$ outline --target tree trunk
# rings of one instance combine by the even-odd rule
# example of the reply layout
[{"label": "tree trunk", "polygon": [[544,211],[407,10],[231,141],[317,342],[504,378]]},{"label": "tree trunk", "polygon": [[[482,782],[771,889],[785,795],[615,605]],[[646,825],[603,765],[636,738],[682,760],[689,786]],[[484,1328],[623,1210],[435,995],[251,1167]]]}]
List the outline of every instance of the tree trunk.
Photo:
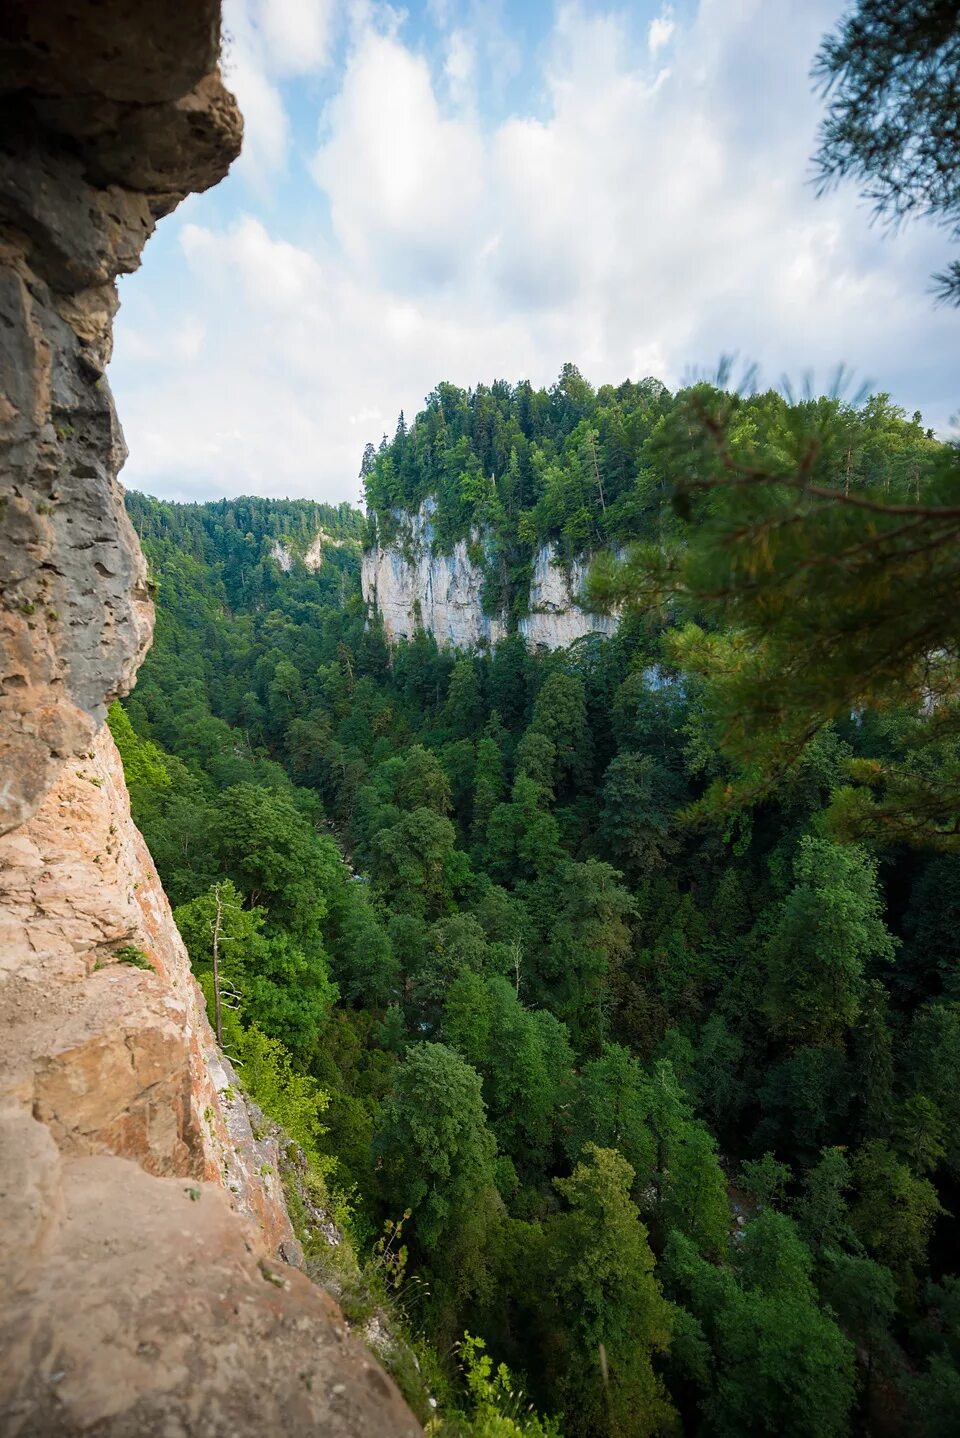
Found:
[{"label": "tree trunk", "polygon": [[218,1045],[222,1045],[222,1029],[221,996],[219,964],[219,945],[222,927],[222,906],[220,884],[215,885],[216,914],[212,927],[212,952],[215,1013],[215,1032]]}]

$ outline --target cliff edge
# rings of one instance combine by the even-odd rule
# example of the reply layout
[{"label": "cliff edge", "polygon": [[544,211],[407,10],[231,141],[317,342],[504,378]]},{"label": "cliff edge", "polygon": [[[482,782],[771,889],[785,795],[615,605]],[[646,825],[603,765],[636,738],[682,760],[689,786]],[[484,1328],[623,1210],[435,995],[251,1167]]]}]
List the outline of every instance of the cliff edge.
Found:
[{"label": "cliff edge", "polygon": [[109,701],[130,689],[153,630],[145,563],[124,511],[117,474],[126,452],[104,372],[110,353],[116,275],[134,269],[153,227],[189,192],[216,184],[240,149],[241,118],[218,73],[220,0],[8,0],[0,16],[0,1006],[5,1035],[0,1058],[0,1428],[5,1435],[260,1435],[264,1432],[405,1435],[420,1431],[392,1383],[350,1335],[336,1305],[293,1266],[299,1254],[272,1164],[232,1092],[230,1067],[216,1051],[197,986],[149,854],[133,824],[119,759],[103,720]]},{"label": "cliff edge", "polygon": [[[483,547],[484,535],[476,529],[445,553],[437,548],[433,519],[436,502],[428,498],[415,512],[393,511],[392,518],[399,531],[393,540],[367,548],[362,555],[361,584],[363,597],[370,611],[379,616],[389,644],[412,638],[419,629],[432,633],[439,645],[467,651],[479,647],[495,647],[511,631],[507,613],[486,614],[483,599],[486,576],[470,552]],[[553,650],[566,647],[589,635],[613,635],[619,626],[619,615],[592,612],[583,597],[590,557],[589,553],[565,564],[553,544],[547,543],[534,550],[525,611],[516,627],[530,649]]]}]

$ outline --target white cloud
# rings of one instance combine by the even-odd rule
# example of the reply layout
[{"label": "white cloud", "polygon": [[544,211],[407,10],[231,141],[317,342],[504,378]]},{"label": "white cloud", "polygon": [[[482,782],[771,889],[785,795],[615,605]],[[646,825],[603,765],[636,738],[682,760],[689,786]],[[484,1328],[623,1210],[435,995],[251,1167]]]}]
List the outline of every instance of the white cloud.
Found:
[{"label": "white cloud", "polygon": [[668,7],[649,23],[647,42],[650,54],[655,55],[669,43],[675,31],[675,23],[672,17],[672,10]]},{"label": "white cloud", "polygon": [[451,100],[456,104],[464,104],[473,100],[476,62],[476,55],[474,45],[468,34],[462,29],[457,29],[449,36],[444,64],[444,72]]},{"label": "white cloud", "polygon": [[261,67],[252,59],[250,49],[239,41],[228,65],[226,79],[240,106],[244,119],[244,140],[242,154],[235,167],[237,174],[247,180],[256,191],[263,193],[267,191],[271,182],[285,167],[289,130],[287,118],[279,92]]},{"label": "white cloud", "polygon": [[276,179],[285,171],[291,129],[281,93],[281,81],[323,70],[329,61],[336,13],[336,0],[225,0],[223,13],[225,79],[236,96],[244,117],[244,146],[235,171],[259,197],[268,196]]},{"label": "white cloud", "polygon": [[312,173],[329,198],[334,229],[347,258],[367,269],[414,284],[449,280],[461,270],[461,259],[468,259],[483,197],[483,139],[475,125],[442,115],[426,60],[405,47],[398,39],[366,28],[350,58],[341,90],[324,117],[331,136],[315,156]]},{"label": "white cloud", "polygon": [[282,75],[299,75],[322,69],[329,60],[335,8],[334,0],[260,0],[257,10],[259,14],[259,25],[275,73]]},{"label": "white cloud", "polygon": [[[440,378],[466,385],[500,376],[548,384],[569,358],[597,383],[654,373],[673,386],[731,351],[761,362],[765,383],[809,371],[826,384],[840,360],[944,425],[957,398],[949,390],[956,317],[930,306],[926,276],[943,261],[943,241],[919,225],[893,238],[873,228],[850,188],[817,201],[807,180],[819,105],[809,92],[809,58],[838,13],[838,0],[797,7],[784,0],[703,0],[694,19],[673,22],[670,70],[660,68],[665,32],[632,35],[623,16],[561,6],[531,85],[529,104],[495,124],[483,121],[468,92],[486,54],[473,28],[445,30],[433,72],[426,54],[404,43],[401,22],[366,0],[350,0],[350,41],[310,171],[317,186],[291,212],[262,205],[231,178],[217,194],[189,202],[188,217],[154,241],[141,274],[126,280],[113,375],[130,449],[126,483],[180,495],[251,492],[355,498],[362,443],[392,429],[401,407],[409,417]],[[269,172],[289,140],[262,97],[248,117],[248,163]],[[251,0],[242,0],[253,73],[273,92],[282,50],[257,42]],[[310,232],[303,217],[322,198],[329,207],[329,229]],[[152,247],[167,245],[167,262],[151,281]]]}]

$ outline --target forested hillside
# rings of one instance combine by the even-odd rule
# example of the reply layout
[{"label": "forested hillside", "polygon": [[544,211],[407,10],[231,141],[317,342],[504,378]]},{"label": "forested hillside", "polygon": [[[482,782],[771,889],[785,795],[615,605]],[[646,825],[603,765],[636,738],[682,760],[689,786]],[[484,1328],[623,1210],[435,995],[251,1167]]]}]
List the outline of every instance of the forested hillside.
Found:
[{"label": "forested hillside", "polygon": [[[947,1435],[960,1402],[960,1289],[951,1237],[960,1169],[960,856],[843,830],[851,775],[913,761],[917,710],[890,702],[820,714],[775,770],[727,741],[735,629],[725,629],[700,541],[747,532],[709,482],[726,454],[750,474],[794,468],[798,449],[817,436],[816,474],[856,497],[918,503],[934,490],[945,450],[888,404],[726,397],[704,386],[675,397],[653,382],[596,392],[569,366],[552,390],[439,386],[417,422],[364,461],[375,522],[434,495],[449,538],[483,523],[519,565],[534,540],[645,539],[626,576],[597,586],[630,601],[617,636],[532,656],[514,634],[490,653],[455,656],[424,635],[390,652],[359,599],[356,512],[261,500],[186,507],[127,497],[157,584],[158,634],[132,698],[111,713],[135,808],[213,1009],[213,934],[221,980],[220,1030],[251,1091],[301,1142],[375,1281],[390,1292],[450,1432],[588,1435],[666,1433],[835,1435],[878,1430]],[[307,548],[319,527],[332,538],[315,573],[298,562],[285,574],[270,554],[277,537]],[[753,507],[775,538],[795,523]],[[511,1371],[498,1379],[466,1330]]]},{"label": "forested hillside", "polygon": [[[446,553],[459,538],[474,538],[473,556],[485,571],[484,604],[488,612],[525,613],[534,554],[548,543],[561,560],[643,539],[656,539],[670,523],[667,480],[689,433],[689,409],[655,379],[594,387],[569,363],[549,390],[499,381],[464,391],[448,383],[439,384],[411,425],[401,413],[393,440],[367,446],[361,468],[369,517],[368,542],[390,543],[397,535],[403,518],[429,500],[435,544]],[[915,414],[911,421],[882,394],[856,405],[834,397],[793,406],[778,392],[752,394],[739,409],[736,439],[758,439],[762,456],[783,454],[800,416],[828,421],[839,452],[843,485],[855,487],[881,478],[895,493],[910,492],[938,447]]]}]

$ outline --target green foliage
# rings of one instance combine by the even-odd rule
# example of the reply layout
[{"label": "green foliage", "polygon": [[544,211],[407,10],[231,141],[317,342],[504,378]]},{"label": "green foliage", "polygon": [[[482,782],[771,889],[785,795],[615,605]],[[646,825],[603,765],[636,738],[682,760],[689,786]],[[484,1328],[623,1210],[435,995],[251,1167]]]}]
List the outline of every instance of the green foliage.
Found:
[{"label": "green foliage", "polygon": [[866,1144],[853,1158],[852,1175],[856,1197],[851,1209],[851,1224],[869,1254],[891,1269],[906,1289],[912,1289],[916,1271],[923,1266],[933,1222],[943,1210],[934,1187],[928,1180],[915,1176],[907,1166],[898,1160],[890,1146],[877,1139]]},{"label": "green foliage", "polygon": [[652,1098],[649,1082],[643,1066],[621,1045],[608,1045],[601,1056],[585,1066],[576,1087],[568,1127],[566,1146],[571,1160],[576,1161],[590,1142],[618,1151],[632,1168],[637,1182],[642,1189],[648,1182],[656,1161],[654,1137],[650,1121]]},{"label": "green foliage", "polygon": [[[358,596],[358,514],[263,500],[183,507],[128,497],[159,583],[157,636],[134,695],[111,715],[133,802],[209,1001],[216,894],[225,1045],[246,1087],[348,1191],[367,1292],[349,1299],[364,1322],[389,1290],[424,1337],[420,1355],[450,1432],[539,1435],[556,1429],[505,1399],[521,1382],[571,1436],[654,1431],[844,1433],[860,1421],[852,1406],[856,1360],[866,1413],[904,1372],[916,1423],[945,1422],[958,1355],[948,1340],[950,1293],[939,1277],[960,1157],[960,1037],[956,939],[960,865],[951,834],[953,670],[934,600],[956,591],[944,506],[950,455],[882,398],[858,406],[694,390],[672,397],[653,382],[594,390],[570,367],[552,389],[439,386],[422,415],[365,465],[373,527],[404,542],[404,506],[432,497],[435,542],[441,549],[483,522],[487,600],[521,611],[535,550],[549,538],[564,556],[614,540],[645,543],[610,589],[632,601],[615,637],[532,655],[515,634],[490,651],[454,656],[423,633],[389,651]],[[936,517],[845,505],[796,481],[815,440],[811,484],[874,503],[937,509]],[[464,1384],[441,1357],[467,1325],[489,1347],[466,1349]],[[332,538],[315,573],[300,562],[320,523]],[[906,642],[917,613],[932,637],[922,656]],[[409,1207],[401,1235],[377,1252],[384,1226]],[[914,523],[927,552],[912,554],[896,525]],[[689,522],[667,503],[672,488],[688,499]],[[289,573],[273,557],[278,540],[293,557]]]},{"label": "green foliage", "polygon": [[766,1003],[774,1030],[794,1043],[824,1044],[836,1041],[858,1018],[863,995],[863,977],[867,964],[892,959],[895,945],[883,925],[874,865],[861,850],[805,835],[794,863],[795,885],[786,902],[768,948]]},{"label": "green foliage", "polygon": [[[262,907],[244,908],[242,895],[231,880],[225,880],[219,887],[221,926],[218,936],[219,954],[224,976],[240,984],[248,971],[256,969],[258,952],[263,948],[262,933],[266,912]],[[175,921],[187,947],[194,969],[202,973],[212,966],[213,939],[218,911],[216,887],[174,910]]]},{"label": "green foliage", "polygon": [[127,787],[134,806],[148,805],[153,794],[170,788],[171,781],[164,756],[157,745],[137,735],[126,712],[118,702],[113,702],[108,711],[108,724],[122,760]]},{"label": "green foliage", "polygon": [[427,1428],[432,1438],[562,1438],[557,1422],[549,1418],[540,1418],[524,1400],[522,1389],[505,1364],[501,1362],[495,1367],[483,1340],[465,1333],[460,1346],[460,1361],[464,1377],[466,1413],[449,1414],[444,1420]]},{"label": "green foliage", "polygon": [[323,892],[335,883],[339,856],[331,841],[318,837],[288,797],[245,782],[226,789],[218,799],[217,849],[219,860],[251,906],[264,905],[272,922],[281,925],[294,937],[308,943],[317,939],[326,909]]},{"label": "green foliage", "polygon": [[769,1150],[759,1160],[745,1160],[740,1171],[740,1183],[759,1208],[783,1206],[786,1191],[791,1179],[791,1171],[789,1165],[778,1162]]},{"label": "green foliage", "polygon": [[701,1408],[708,1431],[732,1437],[747,1432],[769,1432],[801,1438],[846,1434],[854,1395],[854,1350],[832,1319],[818,1307],[810,1276],[810,1259],[789,1218],[768,1209],[745,1227],[733,1270],[715,1268],[698,1256],[688,1238],[672,1234],[665,1259],[671,1289],[700,1322],[715,1354],[715,1370],[703,1374]]},{"label": "green foliage", "polygon": [[[821,188],[853,175],[877,213],[895,223],[914,213],[932,217],[955,236],[960,228],[960,142],[955,121],[960,52],[955,11],[950,4],[909,0],[893,15],[881,0],[861,0],[844,15],[836,31],[825,39],[816,59],[814,73],[829,103],[821,128],[816,163]],[[960,262],[953,262],[945,273],[935,277],[940,297],[960,304]]]},{"label": "green foliage", "polygon": [[124,945],[114,951],[113,957],[116,962],[143,970],[154,972],[154,966],[143,951],[134,945]]},{"label": "green foliage", "polygon": [[676,631],[667,647],[674,664],[702,678],[711,734],[739,771],[718,776],[697,808],[702,815],[715,815],[755,799],[791,772],[813,736],[831,723],[849,725],[850,715],[879,715],[894,741],[850,760],[846,784],[835,791],[828,815],[833,832],[844,838],[901,839],[956,849],[960,775],[957,668],[953,656],[950,594],[957,577],[955,498],[960,448],[941,444],[880,394],[858,407],[830,398],[791,403],[777,395],[734,396],[701,384],[684,395],[661,432],[661,462],[675,484],[675,506],[687,524],[659,546],[637,547],[625,563],[597,573],[596,597],[644,610],[665,605],[691,622]]},{"label": "green foliage", "polygon": [[374,1136],[374,1150],[385,1194],[412,1212],[418,1244],[432,1259],[439,1270],[464,1293],[476,1287],[482,1279],[482,1250],[486,1232],[496,1213],[494,1174],[495,1142],[487,1127],[479,1076],[452,1050],[440,1044],[424,1043],[411,1046],[395,1073],[392,1088],[380,1112]]},{"label": "green foliage", "polygon": [[291,1056],[277,1039],[272,1039],[253,1025],[237,1031],[236,1040],[243,1085],[248,1094],[261,1106],[322,1170],[325,1166],[319,1151],[319,1142],[325,1131],[321,1117],[329,1102],[329,1096],[311,1076],[295,1070]]},{"label": "green foliage", "polygon": [[634,1172],[618,1153],[589,1144],[569,1179],[556,1179],[554,1185],[568,1206],[548,1227],[548,1255],[554,1277],[551,1286],[571,1361],[559,1387],[565,1410],[583,1433],[655,1433],[670,1429],[674,1415],[653,1363],[654,1355],[667,1350],[672,1314],[653,1275],[654,1261],[645,1230],[630,1196]]},{"label": "green foliage", "polygon": [[844,1152],[840,1147],[825,1148],[818,1162],[807,1171],[804,1182],[804,1190],[796,1204],[796,1216],[799,1229],[814,1253],[820,1254],[838,1247],[858,1249],[858,1242],[850,1225],[847,1193],[852,1183],[852,1169]]},{"label": "green foliage", "polygon": [[677,774],[652,756],[627,752],[613,759],[604,776],[603,801],[600,823],[608,854],[635,880],[642,881],[667,863],[680,843],[672,821],[685,796],[682,782]]},{"label": "green foliage", "polygon": [[877,1356],[885,1357],[892,1349],[891,1332],[896,1312],[897,1298],[896,1280],[890,1270],[861,1255],[830,1249],[825,1252],[819,1286],[822,1296],[834,1313],[846,1336],[866,1353],[871,1364]]},{"label": "green foliage", "polygon": [[912,1086],[936,1107],[945,1149],[945,1161],[954,1173],[960,1172],[960,1002],[932,1002],[922,1006],[917,1012],[911,1025],[907,1069]]},{"label": "green foliage", "polygon": [[264,932],[268,911],[263,907],[244,908],[240,892],[229,879],[174,911],[174,917],[196,968],[202,975],[210,972],[216,915],[220,914],[221,979],[263,1029],[301,1058],[314,1051],[325,1020],[339,993],[329,979],[326,955],[315,940],[309,951],[302,949],[287,931]]},{"label": "green foliage", "polygon": [[451,822],[431,809],[420,807],[410,813],[400,815],[396,823],[376,832],[371,845],[371,875],[391,907],[417,915],[436,918],[453,910],[456,888],[467,879],[468,871],[467,858],[456,848],[456,830]]},{"label": "green foliage", "polygon": [[947,1275],[940,1284],[928,1284],[926,1295],[930,1304],[928,1324],[924,1337],[927,1356],[923,1369],[907,1384],[911,1419],[922,1438],[944,1438],[955,1424],[960,1386],[958,1379],[960,1359],[960,1279],[955,1275]]}]

